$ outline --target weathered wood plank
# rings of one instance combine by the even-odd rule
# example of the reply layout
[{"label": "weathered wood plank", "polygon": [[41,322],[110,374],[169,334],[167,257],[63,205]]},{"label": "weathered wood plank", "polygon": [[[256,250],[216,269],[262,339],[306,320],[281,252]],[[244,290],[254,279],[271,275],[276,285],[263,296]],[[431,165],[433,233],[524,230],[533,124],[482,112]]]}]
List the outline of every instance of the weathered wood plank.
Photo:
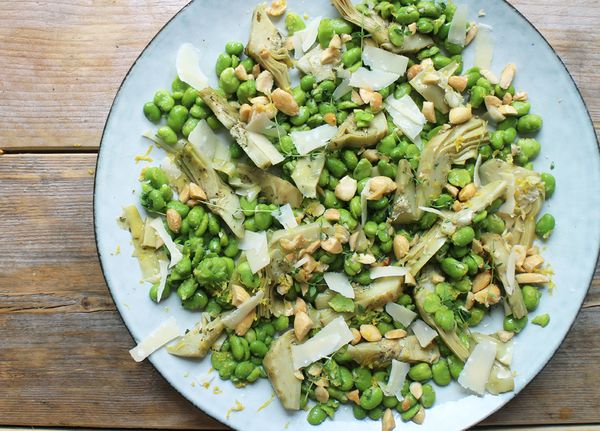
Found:
[{"label": "weathered wood plank", "polygon": [[[40,3],[32,0],[13,1],[0,0],[0,9],[3,15],[0,25],[0,92],[3,101],[0,105],[0,148],[13,151],[62,149],[71,150],[97,148],[105,119],[118,86],[135,59],[152,37],[171,16],[185,4],[187,0],[142,1],[137,0],[81,2],[57,1]],[[561,56],[578,83],[594,119],[596,128],[600,130],[600,80],[595,72],[600,68],[600,41],[597,28],[600,17],[600,6],[595,0],[578,0],[567,4],[560,0],[546,0],[543,5],[534,0],[511,0],[543,33]]]},{"label": "weathered wood plank", "polygon": [[[168,385],[148,363],[135,364],[127,353],[133,342],[114,307],[102,278],[94,247],[91,206],[93,179],[89,172],[94,168],[95,155],[46,154],[42,155],[5,155],[0,158],[0,225],[0,269],[0,386],[9,397],[0,397],[0,424],[25,426],[57,426],[128,428],[224,429],[197,410]],[[568,423],[593,423],[598,421],[596,400],[600,399],[600,377],[596,371],[600,353],[600,306],[600,273],[597,272],[587,303],[565,343],[543,372],[511,403],[484,423],[488,425],[522,425]]]}]

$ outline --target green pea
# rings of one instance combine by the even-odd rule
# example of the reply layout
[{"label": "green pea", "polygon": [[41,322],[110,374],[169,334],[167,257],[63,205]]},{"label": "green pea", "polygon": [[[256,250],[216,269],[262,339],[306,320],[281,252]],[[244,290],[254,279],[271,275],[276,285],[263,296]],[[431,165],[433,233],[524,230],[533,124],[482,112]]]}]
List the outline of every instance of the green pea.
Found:
[{"label": "green pea", "polygon": [[543,120],[539,115],[533,114],[528,114],[519,118],[517,125],[517,129],[519,133],[524,134],[532,134],[538,132],[541,128],[543,124]]},{"label": "green pea", "polygon": [[209,113],[207,109],[201,106],[197,105],[193,105],[190,109],[189,111],[189,115],[194,118],[199,119],[206,119],[209,115]]},{"label": "green pea", "polygon": [[359,181],[366,178],[370,177],[371,172],[372,168],[372,164],[365,158],[361,158],[353,171],[353,177]]},{"label": "green pea", "polygon": [[422,395],[420,399],[420,401],[424,408],[428,408],[432,407],[435,402],[436,396],[435,392],[433,388],[430,384],[426,384],[422,386]]},{"label": "green pea", "polygon": [[471,243],[475,237],[475,233],[472,227],[468,226],[463,226],[455,231],[455,232],[451,237],[453,244],[457,246],[465,246]]},{"label": "green pea", "polygon": [[158,106],[153,102],[149,102],[144,105],[143,110],[144,114],[148,120],[155,123],[159,121],[161,117],[161,112]]},{"label": "green pea", "polygon": [[256,206],[256,212],[254,216],[255,222],[258,230],[264,230],[268,229],[271,225],[273,220],[272,216],[271,211],[268,205],[264,204],[260,204]]},{"label": "green pea", "polygon": [[212,235],[216,235],[218,234],[220,230],[220,226],[218,218],[214,214],[210,213],[208,213],[208,227],[209,231]]},{"label": "green pea", "polygon": [[518,139],[517,144],[520,150],[520,155],[522,155],[528,160],[532,160],[536,158],[539,154],[541,149],[541,144],[537,140],[530,138],[523,139]]},{"label": "green pea", "polygon": [[317,83],[316,78],[312,75],[309,74],[302,77],[300,84],[301,89],[306,92],[309,92],[313,90]]},{"label": "green pea", "polygon": [[550,198],[553,194],[555,190],[556,186],[556,182],[555,178],[552,174],[548,173],[542,173],[541,176],[542,181],[544,185],[545,191],[545,197],[546,199]]},{"label": "green pea", "polygon": [[190,134],[195,128],[198,124],[200,120],[191,117],[186,120],[186,121],[183,125],[181,132],[183,136],[187,138]]},{"label": "green pea", "polygon": [[464,363],[454,355],[450,355],[447,359],[448,365],[452,378],[456,380],[458,378],[464,367]]},{"label": "green pea", "polygon": [[408,374],[411,379],[415,381],[422,382],[427,381],[432,378],[432,371],[430,366],[426,363],[418,363],[420,364],[413,365],[410,369]]},{"label": "green pea", "polygon": [[471,182],[471,175],[467,169],[457,168],[453,168],[455,169],[451,169],[448,175],[448,182],[453,185],[457,187],[461,187],[461,188],[465,186]]},{"label": "green pea", "polygon": [[470,102],[473,108],[479,108],[483,103],[484,99],[488,94],[488,90],[484,89],[486,88],[476,85],[471,88],[471,91]]},{"label": "green pea", "polygon": [[328,170],[331,174],[337,178],[343,177],[347,171],[346,165],[340,160],[336,158],[332,157],[328,157],[326,161],[326,165]]},{"label": "green pea", "polygon": [[290,122],[295,126],[301,126],[305,124],[308,120],[310,117],[310,113],[309,109],[305,106],[300,106],[299,109],[298,114],[295,116],[290,117]]},{"label": "green pea", "polygon": [[235,75],[235,71],[233,67],[229,67],[224,70],[219,77],[219,85],[222,90],[227,94],[231,94],[236,93],[240,85],[240,81]]},{"label": "green pea", "polygon": [[505,316],[503,323],[504,330],[513,332],[518,333],[525,327],[528,321],[528,317],[526,316],[522,317],[521,319],[517,319],[512,316],[514,315]]},{"label": "green pea", "polygon": [[446,258],[441,261],[441,267],[444,273],[445,273],[455,280],[458,280],[465,276],[469,268],[463,263],[453,258]]},{"label": "green pea", "polygon": [[255,81],[253,80],[249,80],[242,82],[239,86],[236,91],[236,95],[240,103],[248,103],[249,99],[255,97],[257,93]]},{"label": "green pea", "polygon": [[377,407],[382,403],[383,399],[383,393],[381,389],[377,386],[371,386],[365,390],[362,394],[360,398],[360,406],[366,410],[371,410]]},{"label": "green pea", "polygon": [[536,234],[543,239],[547,239],[551,234],[555,226],[555,218],[551,214],[547,213],[540,217],[536,224],[535,229]]},{"label": "green pea", "polygon": [[449,384],[452,379],[448,365],[447,359],[441,358],[432,365],[432,376],[435,383],[440,386],[445,386]]},{"label": "green pea", "polygon": [[159,212],[163,210],[166,204],[166,203],[160,191],[158,190],[152,190],[148,195],[148,201],[150,202],[152,210]]},{"label": "green pea", "polygon": [[275,329],[277,332],[281,332],[288,328],[289,326],[289,317],[284,315],[280,315],[275,319],[273,321],[273,325]]},{"label": "green pea", "polygon": [[492,149],[490,145],[486,144],[479,146],[479,152],[484,160],[490,158],[492,155]]},{"label": "green pea", "polygon": [[362,52],[362,51],[360,47],[356,47],[354,48],[348,49],[342,56],[342,62],[346,68],[349,68],[356,63],[361,60]]},{"label": "green pea", "polygon": [[297,13],[289,12],[286,16],[285,21],[285,25],[289,35],[293,35],[296,32],[304,29],[306,26],[304,22],[301,17]]},{"label": "green pea", "polygon": [[471,313],[468,322],[467,322],[469,326],[477,326],[483,319],[485,315],[485,311],[483,308],[475,307],[470,310]]},{"label": "green pea", "polygon": [[316,404],[309,412],[307,418],[308,423],[312,425],[319,425],[324,422],[327,417],[327,414],[320,404]]},{"label": "green pea", "polygon": [[494,149],[499,150],[503,148],[505,144],[504,139],[504,131],[500,130],[498,130],[491,133],[489,138],[490,144]]},{"label": "green pea", "polygon": [[220,77],[222,73],[225,69],[230,68],[232,65],[232,60],[231,56],[225,53],[223,53],[218,56],[215,67],[215,71],[217,76]]},{"label": "green pea", "polygon": [[325,123],[324,119],[322,115],[317,113],[317,114],[312,115],[307,121],[307,125],[311,128],[315,128]]},{"label": "green pea", "polygon": [[534,311],[538,307],[540,300],[541,296],[541,292],[535,287],[528,285],[526,285],[521,288],[522,292],[523,298],[524,303],[528,311]]},{"label": "green pea", "polygon": [[521,117],[530,113],[531,104],[528,102],[524,101],[513,101],[510,106],[514,107],[517,111],[517,116]]},{"label": "green pea", "polygon": [[166,144],[171,146],[176,144],[177,142],[177,136],[175,132],[171,127],[167,126],[163,126],[158,129],[156,133],[156,136],[160,139]]},{"label": "green pea", "polygon": [[505,221],[496,214],[489,214],[483,222],[483,228],[489,232],[499,234],[503,234],[505,227]]}]

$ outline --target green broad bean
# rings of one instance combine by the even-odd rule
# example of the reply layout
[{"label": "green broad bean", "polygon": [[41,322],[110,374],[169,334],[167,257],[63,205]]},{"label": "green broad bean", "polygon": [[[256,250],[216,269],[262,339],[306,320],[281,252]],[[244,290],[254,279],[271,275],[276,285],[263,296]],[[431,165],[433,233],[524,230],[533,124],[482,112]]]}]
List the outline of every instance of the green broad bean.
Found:
[{"label": "green broad bean", "polygon": [[470,310],[471,313],[468,322],[468,326],[476,326],[482,321],[485,316],[485,311],[483,308],[475,307]]},{"label": "green broad bean", "polygon": [[176,145],[177,141],[177,135],[173,129],[171,127],[167,126],[163,126],[158,129],[156,133],[156,136],[160,139],[166,144],[170,146]]},{"label": "green broad bean", "polygon": [[289,317],[284,315],[280,315],[275,319],[273,321],[273,325],[274,329],[278,332],[282,332],[283,331],[289,327]]},{"label": "green broad bean", "polygon": [[448,257],[441,260],[441,267],[444,273],[445,273],[453,279],[458,280],[465,276],[468,271],[468,267],[463,263],[453,258]]},{"label": "green broad bean", "polygon": [[173,196],[173,192],[171,188],[167,184],[163,184],[159,189],[159,191],[163,199],[167,202],[171,200]]},{"label": "green broad bean", "polygon": [[225,49],[226,53],[230,55],[240,56],[243,53],[244,47],[243,43],[238,41],[231,41],[226,44]]},{"label": "green broad bean", "polygon": [[485,230],[492,233],[501,234],[505,231],[505,221],[496,214],[490,214],[484,219],[482,226]]},{"label": "green broad bean", "polygon": [[454,199],[451,195],[444,193],[433,200],[432,205],[435,208],[441,209],[446,208],[450,208],[450,207],[454,201]]},{"label": "green broad bean", "polygon": [[215,318],[221,313],[222,309],[220,305],[213,299],[211,298],[208,303],[205,309],[205,313],[214,318]]},{"label": "green broad bean", "polygon": [[297,86],[292,89],[292,95],[299,106],[301,106],[305,105],[308,98],[308,97],[307,93],[299,86]]},{"label": "green broad bean", "polygon": [[250,201],[244,196],[243,195],[240,199],[240,206],[245,216],[248,217],[253,216],[257,205],[257,200],[255,199]]},{"label": "green broad bean", "polygon": [[383,159],[379,161],[377,166],[379,171],[380,175],[386,176],[390,178],[394,179],[396,175],[396,167],[387,161]]},{"label": "green broad bean", "polygon": [[206,120],[207,124],[212,128],[210,129],[217,130],[221,125],[221,124],[218,119],[213,115],[211,115],[206,118]]},{"label": "green broad bean", "polygon": [[435,402],[436,396],[435,392],[433,388],[430,384],[426,384],[422,386],[422,395],[420,399],[420,401],[423,407],[427,409],[431,407],[432,407]]},{"label": "green broad bean", "polygon": [[237,365],[235,361],[229,360],[225,360],[220,366],[218,370],[219,376],[222,380],[227,380],[231,378],[234,372]]},{"label": "green broad bean", "polygon": [[325,187],[329,184],[330,176],[329,172],[325,167],[321,172],[320,176],[319,177],[319,181],[318,183],[320,187]]},{"label": "green broad bean", "polygon": [[520,149],[520,153],[527,161],[535,159],[539,154],[541,150],[541,144],[537,140],[530,138],[525,138],[517,140],[517,145]]},{"label": "green broad bean", "polygon": [[181,131],[182,135],[187,138],[194,129],[198,124],[200,120],[193,118],[189,117],[183,125]]},{"label": "green broad bean", "polygon": [[489,93],[487,89],[481,86],[477,85],[476,85],[471,88],[470,102],[473,108],[478,108],[483,104],[485,96],[487,96]]},{"label": "green broad bean", "polygon": [[332,190],[324,190],[323,201],[323,205],[327,208],[338,208],[341,206],[339,201]]},{"label": "green broad bean", "polygon": [[448,365],[447,359],[441,358],[432,365],[432,374],[433,380],[437,385],[441,386],[445,386],[449,384],[452,379]]},{"label": "green broad bean", "polygon": [[361,420],[366,418],[367,416],[367,411],[358,405],[357,404],[353,404],[352,409],[353,414],[356,419]]},{"label": "green broad bean", "polygon": [[485,160],[491,157],[492,155],[492,149],[490,145],[486,144],[479,146],[479,153],[482,157]]},{"label": "green broad bean", "polygon": [[219,87],[227,94],[234,94],[238,89],[240,85],[240,81],[235,75],[235,71],[233,67],[228,67],[220,74],[219,79]]},{"label": "green broad bean", "polygon": [[208,303],[208,297],[206,293],[201,289],[197,289],[192,296],[182,301],[182,304],[185,309],[196,311],[194,310],[203,310]]},{"label": "green broad bean", "polygon": [[164,185],[168,184],[168,179],[166,175],[162,169],[157,167],[148,167],[144,172],[144,180],[149,181],[152,187],[158,189]]},{"label": "green broad bean", "polygon": [[229,339],[231,350],[233,356],[236,361],[241,361],[244,359],[245,355],[244,345],[241,338],[235,335],[230,335]]},{"label": "green broad bean", "polygon": [[459,168],[451,169],[448,175],[448,182],[453,185],[457,187],[464,187],[472,181],[470,173],[467,169]]},{"label": "green broad bean", "polygon": [[364,390],[360,398],[360,406],[366,410],[371,410],[377,407],[382,403],[383,399],[383,393],[381,389],[377,386],[372,386]]},{"label": "green broad bean", "polygon": [[[244,337],[248,343],[249,347],[249,349],[252,342],[257,341],[256,332],[253,328],[250,328],[246,333],[244,336]],[[250,349],[252,354],[253,353],[251,349]]]},{"label": "green broad bean", "polygon": [[363,392],[370,388],[372,384],[372,375],[371,371],[367,368],[363,367],[357,367],[352,370],[352,373],[355,387],[360,391]]},{"label": "green broad bean", "polygon": [[[471,102],[472,104],[473,94],[473,89],[477,82],[481,77],[480,73],[478,68],[472,68],[467,72],[465,76],[467,77],[467,88],[471,89]],[[480,101],[483,102],[483,96]]]},{"label": "green broad bean", "polygon": [[167,209],[172,209],[176,210],[179,215],[183,218],[185,218],[188,214],[190,210],[188,206],[177,200],[171,200],[167,205]]},{"label": "green broad bean", "polygon": [[392,152],[396,146],[396,135],[394,134],[389,134],[380,141],[377,145],[377,150],[381,153],[385,155],[390,156]]},{"label": "green broad bean", "polygon": [[347,167],[342,161],[337,158],[332,157],[328,157],[326,161],[326,166],[328,170],[333,176],[337,178],[341,178],[345,175],[347,171]]},{"label": "green broad bean", "polygon": [[554,193],[556,186],[556,182],[555,178],[552,174],[548,173],[541,173],[541,178],[544,185],[545,191],[545,198],[547,199],[551,197]]},{"label": "green broad bean", "polygon": [[198,91],[192,87],[188,87],[185,91],[182,97],[181,102],[182,105],[189,109],[190,108],[194,105],[196,100],[198,96]]},{"label": "green broad bean", "polygon": [[417,404],[413,405],[411,408],[406,411],[401,413],[401,417],[402,421],[407,422],[409,421],[417,414],[421,407],[421,405],[417,403]]},{"label": "green broad bean", "polygon": [[529,114],[531,108],[531,104],[529,102],[523,101],[513,101],[510,106],[514,107],[517,111],[517,116],[520,117]]},{"label": "green broad bean", "polygon": [[526,285],[521,288],[523,297],[523,301],[528,311],[534,311],[538,307],[540,300],[541,296],[541,292],[537,288],[530,285]]},{"label": "green broad bean", "polygon": [[388,36],[392,44],[397,47],[401,47],[404,43],[405,39],[404,33],[402,27],[397,24],[393,23],[388,26]]},{"label": "green broad bean", "polygon": [[440,297],[436,294],[432,292],[429,292],[425,298],[423,303],[423,307],[426,312],[430,314],[432,314],[439,310],[441,306],[441,302]]},{"label": "green broad bean", "polygon": [[243,361],[243,362],[238,363],[235,369],[234,374],[237,378],[242,380],[246,379],[255,368],[255,365],[251,362],[247,361]]},{"label": "green broad bean", "polygon": [[208,118],[210,114],[206,108],[196,104],[191,107],[189,111],[190,116],[200,120]]},{"label": "green broad bean", "polygon": [[351,150],[344,150],[342,153],[342,159],[345,165],[348,170],[353,170],[355,169],[357,165],[359,160],[355,152]]},{"label": "green broad bean", "polygon": [[521,134],[532,134],[538,132],[541,128],[543,124],[542,118],[538,115],[534,114],[526,114],[518,119],[517,126],[517,131]]},{"label": "green broad bean", "polygon": [[316,78],[312,75],[309,74],[302,77],[300,84],[301,89],[306,92],[310,92],[313,90],[317,83]]},{"label": "green broad bean", "polygon": [[238,87],[236,91],[236,95],[240,103],[248,103],[249,99],[255,97],[257,93],[255,81],[253,80],[248,80],[241,83]]},{"label": "green broad bean", "polygon": [[358,181],[365,179],[370,177],[372,168],[371,162],[365,158],[361,158],[353,171],[353,177]]},{"label": "green broad bean", "polygon": [[149,192],[147,198],[150,203],[151,208],[155,211],[160,212],[165,208],[166,203],[164,198],[159,190],[155,189]]},{"label": "green broad bean", "polygon": [[452,62],[452,59],[443,55],[438,53],[432,57],[432,59],[435,69],[439,70],[440,69],[448,65]]},{"label": "green broad bean", "polygon": [[258,287],[260,283],[260,279],[258,275],[253,274],[248,262],[243,262],[238,265],[237,270],[240,277],[241,283],[245,286],[252,289]]},{"label": "green broad bean", "polygon": [[221,230],[218,217],[212,213],[208,213],[208,228],[209,232],[213,235],[217,235],[220,231]]},{"label": "green broad bean", "polygon": [[208,217],[204,216],[201,220],[199,224],[194,233],[197,237],[199,237],[205,234],[208,228]]},{"label": "green broad bean", "polygon": [[510,127],[503,130],[503,139],[505,144],[512,144],[516,138],[517,134],[517,132],[515,128]]},{"label": "green broad bean", "polygon": [[178,296],[183,300],[190,298],[194,294],[198,287],[198,286],[194,278],[189,278],[184,280],[178,288],[177,291]]},{"label": "green broad bean", "polygon": [[361,48],[359,47],[355,47],[348,50],[342,54],[342,57],[341,57],[343,65],[347,68],[349,68],[361,60],[362,52]]},{"label": "green broad bean", "polygon": [[500,150],[504,147],[505,144],[504,139],[504,131],[500,130],[498,130],[491,133],[490,136],[489,141],[493,149]]},{"label": "green broad bean", "polygon": [[424,230],[431,228],[435,223],[436,222],[438,217],[436,214],[428,212],[424,212],[419,221],[419,227]]},{"label": "green broad bean", "polygon": [[254,217],[255,222],[256,226],[259,231],[266,230],[272,225],[273,219],[271,212],[271,210],[268,205],[264,204],[258,204],[256,207],[256,211]]},{"label": "green broad bean", "polygon": [[318,113],[313,115],[307,120],[307,125],[311,128],[315,128],[325,123],[323,116]]},{"label": "green broad bean", "polygon": [[232,258],[236,257],[239,252],[239,248],[237,239],[233,239],[228,242],[230,243],[226,245],[224,251],[223,249],[223,254],[228,257]]},{"label": "green broad bean", "polygon": [[180,132],[188,117],[188,109],[181,105],[177,105],[172,108],[169,112],[167,119],[167,125],[176,132]]},{"label": "green broad bean", "polygon": [[[149,291],[149,295],[151,300],[155,302],[158,302],[158,283],[154,283],[151,287]],[[171,293],[171,289],[168,283],[167,283],[164,288],[161,296],[161,300],[167,298]]]},{"label": "green broad bean", "polygon": [[143,110],[144,114],[148,120],[155,123],[159,121],[161,117],[161,112],[158,106],[153,102],[149,102],[145,104],[144,103]]},{"label": "green broad bean", "polygon": [[448,366],[453,379],[457,380],[464,367],[464,363],[458,358],[454,355],[451,355],[447,357]]},{"label": "green broad bean", "polygon": [[537,222],[535,226],[535,231],[537,235],[541,238],[546,239],[551,235],[553,230],[555,226],[555,218],[551,214],[547,213],[540,217]]},{"label": "green broad bean", "polygon": [[350,201],[349,205],[349,209],[351,214],[355,219],[359,219],[361,217],[362,213],[362,207],[361,203],[360,196],[354,196]]},{"label": "green broad bean", "polygon": [[424,382],[429,381],[432,377],[432,371],[430,366],[426,363],[419,363],[412,366],[409,371],[408,375],[413,381]]},{"label": "green broad bean", "polygon": [[417,55],[417,59],[422,61],[423,60],[427,58],[430,58],[434,56],[440,52],[440,49],[436,46],[434,45],[429,48],[421,50]]},{"label": "green broad bean", "polygon": [[327,415],[326,411],[322,408],[320,404],[318,404],[311,408],[308,414],[307,419],[308,423],[312,425],[319,425],[327,419]]},{"label": "green broad bean", "polygon": [[516,319],[513,315],[509,315],[504,317],[503,326],[504,330],[513,332],[518,333],[525,327],[528,321],[528,317],[526,315],[520,319]]},{"label": "green broad bean", "polygon": [[397,8],[395,12],[394,17],[397,22],[401,24],[406,25],[416,22],[420,17],[419,12],[415,6],[410,5],[398,8]]},{"label": "green broad bean", "polygon": [[398,399],[394,396],[384,396],[382,405],[386,408],[393,409],[398,405]]},{"label": "green broad bean", "polygon": [[306,28],[306,26],[302,18],[298,14],[290,12],[286,15],[285,22],[286,29],[289,35],[293,35],[296,32],[302,30]]},{"label": "green broad bean", "polygon": [[172,96],[168,91],[164,90],[158,90],[154,96],[153,103],[164,113],[168,113],[172,109],[175,104],[175,102]]},{"label": "green broad bean", "polygon": [[340,219],[339,223],[351,231],[355,230],[358,225],[358,222],[352,215],[348,210],[341,208],[339,209],[340,215]]},{"label": "green broad bean", "polygon": [[232,60],[231,56],[225,53],[221,53],[218,57],[216,61],[215,70],[217,76],[220,77],[224,70],[228,68],[232,67]]},{"label": "green broad bean", "polygon": [[365,235],[369,238],[373,238],[377,235],[378,227],[377,223],[374,223],[376,222],[370,220],[365,223],[364,228]]},{"label": "green broad bean", "polygon": [[456,324],[453,311],[445,307],[441,307],[441,308],[437,310],[434,316],[435,323],[443,329],[447,331],[451,331],[454,329]]},{"label": "green broad bean", "polygon": [[471,243],[475,237],[475,232],[472,227],[468,226],[463,226],[455,231],[451,238],[453,244],[460,247],[465,246]]},{"label": "green broad bean", "polygon": [[250,383],[252,383],[259,379],[262,375],[261,367],[260,366],[256,366],[252,371],[246,378],[246,381]]},{"label": "green broad bean", "polygon": [[550,317],[548,313],[540,315],[539,315],[532,319],[532,323],[536,325],[538,325],[542,327],[546,327],[550,321]]},{"label": "green broad bean", "polygon": [[384,413],[384,408],[381,406],[379,406],[367,412],[370,419],[377,421],[381,419]]},{"label": "green broad bean", "polygon": [[419,33],[428,34],[433,32],[434,30],[434,25],[431,19],[425,18],[419,18],[417,22],[417,30]]},{"label": "green broad bean", "polygon": [[219,238],[214,238],[210,240],[208,248],[210,252],[217,254],[220,254],[222,248],[220,243]]},{"label": "green broad bean", "polygon": [[334,34],[351,34],[353,29],[351,25],[346,21],[340,18],[336,18],[332,19],[328,18],[325,18],[320,21],[318,29],[317,38],[322,48],[327,48]]}]

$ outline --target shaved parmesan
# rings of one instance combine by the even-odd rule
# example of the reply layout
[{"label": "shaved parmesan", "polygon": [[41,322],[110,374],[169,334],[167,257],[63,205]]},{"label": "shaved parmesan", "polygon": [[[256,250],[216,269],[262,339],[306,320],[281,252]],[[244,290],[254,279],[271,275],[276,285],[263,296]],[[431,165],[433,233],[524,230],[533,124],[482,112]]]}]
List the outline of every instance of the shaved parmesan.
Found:
[{"label": "shaved parmesan", "polygon": [[419,319],[414,321],[411,327],[420,345],[424,348],[428,346],[433,340],[438,335],[436,331],[429,326],[423,321]]},{"label": "shaved parmesan", "polygon": [[401,323],[404,327],[408,327],[413,321],[418,314],[414,312],[406,307],[393,302],[389,302],[385,307],[385,311],[397,322]]},{"label": "shaved parmesan", "polygon": [[370,183],[371,179],[367,180],[360,195],[361,211],[361,225],[364,226],[367,220],[367,215],[368,217],[367,210],[368,212],[367,203],[367,196],[369,192],[370,187]]},{"label": "shaved parmesan", "polygon": [[302,194],[308,198],[316,198],[316,188],[325,163],[325,155],[323,154],[310,155],[312,156],[298,158],[293,172],[292,173],[291,177]]},{"label": "shaved parmesan", "polygon": [[384,266],[380,267],[376,267],[371,269],[370,274],[370,279],[374,279],[386,277],[393,277],[404,276],[409,272],[406,268],[395,266]]},{"label": "shaved parmesan", "polygon": [[210,161],[213,159],[216,151],[217,141],[216,136],[212,129],[205,120],[201,120],[188,136],[188,140],[192,145],[197,153],[202,155],[206,159]]},{"label": "shaved parmesan", "polygon": [[465,41],[467,29],[467,22],[468,6],[465,4],[459,4],[454,14],[453,19],[450,25],[447,41],[451,43],[456,44],[462,47],[465,45]]},{"label": "shaved parmesan", "polygon": [[392,359],[392,364],[387,384],[383,384],[383,382],[377,382],[386,396],[395,396],[399,400],[403,399],[401,392],[408,373],[410,369],[410,364],[398,361],[396,359]]},{"label": "shaved parmesan", "polygon": [[159,261],[160,275],[160,279],[159,284],[157,290],[157,302],[161,301],[165,286],[166,286],[166,281],[168,274],[168,268],[169,262],[165,261],[167,260],[160,259]]},{"label": "shaved parmesan", "polygon": [[351,91],[352,91],[352,87],[349,84],[350,80],[346,78],[341,81],[341,83],[337,86],[332,95],[334,99],[334,100],[338,100]]},{"label": "shaved parmesan", "polygon": [[439,216],[443,218],[445,218],[445,216],[443,212],[435,208],[429,207],[419,206],[418,208],[423,211],[438,215]]},{"label": "shaved parmesan", "polygon": [[268,117],[266,113],[263,112],[253,115],[246,127],[246,130],[257,133],[263,133],[268,127],[276,125]]},{"label": "shaved parmesan", "polygon": [[386,99],[385,104],[386,109],[392,118],[393,123],[412,141],[415,142],[420,138],[420,134],[423,128],[426,123],[426,119],[413,100],[408,94],[399,99],[390,96]]},{"label": "shaved parmesan", "polygon": [[349,86],[378,91],[390,85],[400,78],[400,74],[387,72],[379,70],[369,70],[361,66],[357,71],[352,74],[349,82]]},{"label": "shaved parmesan", "polygon": [[459,376],[458,381],[464,388],[471,390],[480,395],[484,394],[486,385],[489,379],[491,370],[496,356],[496,344],[488,340],[481,340],[475,347],[468,359],[462,371]]},{"label": "shaved parmesan", "polygon": [[177,245],[175,244],[170,236],[166,230],[161,219],[159,218],[154,218],[147,224],[154,229],[165,245],[169,251],[170,255],[170,260],[169,269],[175,265],[180,262],[183,256]]},{"label": "shaved parmesan", "polygon": [[297,150],[300,155],[305,155],[316,149],[326,146],[332,138],[336,136],[338,128],[329,124],[325,124],[308,131],[296,131],[291,133],[290,135]]},{"label": "shaved parmesan", "polygon": [[208,80],[206,76],[199,67],[200,59],[199,51],[190,43],[185,43],[180,46],[177,54],[176,63],[177,74],[180,80],[186,83],[198,91],[208,87]]},{"label": "shaved parmesan", "polygon": [[165,321],[147,337],[138,343],[136,347],[130,350],[129,353],[136,362],[141,362],[151,354],[167,343],[180,336],[181,335],[181,331],[178,326],[174,317],[171,317]]},{"label": "shaved parmesan", "polygon": [[183,175],[182,171],[180,170],[170,157],[166,157],[161,161],[160,166],[161,168],[168,177],[170,184],[174,182]]},{"label": "shaved parmesan", "polygon": [[298,226],[298,224],[290,204],[285,204],[287,205],[282,206],[277,210],[272,212],[273,217],[274,217],[280,222],[284,229],[288,229],[293,228]]},{"label": "shaved parmesan", "polygon": [[295,268],[299,268],[301,267],[310,260],[309,256],[307,255],[306,255],[305,256],[298,260],[294,265]]},{"label": "shaved parmesan", "polygon": [[256,308],[264,296],[264,292],[259,290],[256,294],[244,302],[235,310],[222,319],[222,323],[228,328],[233,329],[255,308]]},{"label": "shaved parmesan", "polygon": [[268,245],[266,232],[253,232],[246,229],[244,236],[240,241],[238,246],[241,250],[246,251],[246,258],[253,273],[255,273],[266,266],[270,263],[270,255],[268,249]]},{"label": "shaved parmesan", "polygon": [[408,61],[407,57],[395,54],[380,48],[375,47],[370,45],[366,45],[363,50],[362,57],[363,63],[373,69],[402,75],[406,72]]},{"label": "shaved parmesan", "polygon": [[474,174],[473,179],[474,177],[474,183],[477,188],[481,187],[482,183],[480,178],[479,171],[480,165],[481,167],[482,159],[481,154],[478,154],[474,168]]},{"label": "shaved parmesan", "polygon": [[512,361],[514,349],[514,344],[513,340],[509,340],[506,342],[504,342],[495,337],[495,336],[473,332],[472,335],[475,341],[479,343],[483,341],[487,341],[496,344],[496,360],[505,365],[510,366]]},{"label": "shaved parmesan", "polygon": [[478,24],[478,31],[475,42],[475,65],[481,69],[490,69],[491,67],[493,55],[493,40],[491,34],[492,27],[482,24]]},{"label": "shaved parmesan", "polygon": [[510,295],[514,292],[516,285],[516,281],[515,277],[516,269],[517,251],[515,246],[513,246],[510,251],[509,255],[507,259],[506,268],[506,277],[507,283],[505,287],[507,294]]},{"label": "shaved parmesan", "polygon": [[326,357],[334,353],[353,339],[353,335],[343,317],[340,316],[333,320],[322,329],[314,336],[302,344],[298,345],[292,345],[291,350],[294,369],[299,369],[307,366],[322,358]]},{"label": "shaved parmesan", "polygon": [[310,21],[307,25],[305,29],[295,33],[295,35],[300,33],[302,41],[302,49],[305,53],[311,48],[316,41],[318,34],[318,28],[322,17],[319,16]]},{"label": "shaved parmesan", "polygon": [[267,137],[262,134],[248,131],[248,139],[252,141],[252,142],[269,161],[272,165],[276,165],[284,160],[283,156],[269,140]]},{"label": "shaved parmesan", "polygon": [[324,51],[318,43],[317,45],[300,58],[296,64],[299,69],[306,74],[310,74],[314,76],[317,82],[330,79],[331,80],[335,80],[334,63],[324,64],[321,63],[321,57]]},{"label": "shaved parmesan", "polygon": [[343,273],[326,272],[323,276],[324,280],[329,288],[330,289],[348,298],[355,298],[355,293],[353,288],[347,276]]}]

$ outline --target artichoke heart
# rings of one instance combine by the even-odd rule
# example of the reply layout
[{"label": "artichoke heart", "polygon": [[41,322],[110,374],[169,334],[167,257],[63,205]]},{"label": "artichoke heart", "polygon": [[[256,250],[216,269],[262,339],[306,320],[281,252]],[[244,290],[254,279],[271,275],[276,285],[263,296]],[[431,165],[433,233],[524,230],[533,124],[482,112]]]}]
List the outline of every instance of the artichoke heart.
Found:
[{"label": "artichoke heart", "polygon": [[387,133],[388,129],[386,118],[382,111],[374,117],[368,127],[364,128],[358,128],[353,113],[339,126],[338,133],[331,141],[329,147],[332,151],[346,147],[357,148],[371,147],[377,144],[380,140],[384,138]]}]

